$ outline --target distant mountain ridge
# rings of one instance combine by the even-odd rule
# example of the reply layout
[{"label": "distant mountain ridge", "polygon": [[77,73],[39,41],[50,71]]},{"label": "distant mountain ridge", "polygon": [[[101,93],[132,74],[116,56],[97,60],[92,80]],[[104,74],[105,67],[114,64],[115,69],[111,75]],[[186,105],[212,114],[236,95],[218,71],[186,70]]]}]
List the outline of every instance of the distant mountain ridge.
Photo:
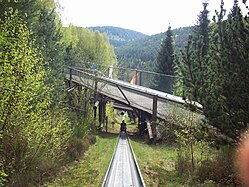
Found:
[{"label": "distant mountain ridge", "polygon": [[[110,44],[114,46],[116,55],[119,61],[123,61],[127,63],[134,63],[142,61],[145,62],[155,62],[160,45],[162,41],[165,36],[165,32],[150,36],[145,34],[127,29],[117,27],[109,26],[103,26],[101,27],[89,27],[88,29],[94,31],[98,31],[101,33],[106,33],[109,38]],[[193,27],[181,27],[183,28],[174,29],[172,30],[174,38],[175,50],[178,51],[185,46],[189,35],[193,32]]]},{"label": "distant mountain ridge", "polygon": [[[165,36],[165,33],[160,33],[155,35],[149,36],[147,36],[139,40],[129,42],[126,45],[115,48],[115,52],[119,60],[120,59],[130,59],[144,61],[144,62],[149,61],[155,61],[157,56],[157,53],[160,47],[162,41]],[[174,29],[172,30],[174,39],[175,50],[177,51],[181,48],[185,46],[188,38],[191,33],[192,33],[193,29],[193,27],[181,27],[183,28]]]},{"label": "distant mountain ridge", "polygon": [[143,33],[127,29],[111,26],[99,26],[95,27],[89,27],[87,28],[93,31],[98,31],[101,33],[105,33],[108,35],[111,46],[112,44],[114,47],[118,47],[123,46],[132,41],[137,41],[149,35],[143,34]]}]

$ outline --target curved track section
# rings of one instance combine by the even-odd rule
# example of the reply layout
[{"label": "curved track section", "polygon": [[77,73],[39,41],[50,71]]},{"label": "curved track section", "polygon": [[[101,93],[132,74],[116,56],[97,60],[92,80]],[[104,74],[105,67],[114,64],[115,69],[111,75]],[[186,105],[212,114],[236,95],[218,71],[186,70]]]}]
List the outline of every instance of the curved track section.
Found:
[{"label": "curved track section", "polygon": [[107,171],[103,182],[102,187],[145,187],[145,185],[139,168],[133,151],[131,146],[129,142],[128,135],[127,137],[126,133],[121,132],[115,149],[114,153]]}]

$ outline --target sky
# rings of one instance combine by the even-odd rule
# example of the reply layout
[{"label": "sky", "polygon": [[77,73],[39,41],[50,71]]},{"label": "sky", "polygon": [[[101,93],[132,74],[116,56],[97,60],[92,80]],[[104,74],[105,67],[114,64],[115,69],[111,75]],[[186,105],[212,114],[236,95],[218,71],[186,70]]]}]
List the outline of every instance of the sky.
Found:
[{"label": "sky", "polygon": [[[197,16],[202,9],[202,0],[57,0],[61,5],[62,9],[60,11],[63,25],[66,26],[70,23],[76,26],[86,27],[95,26],[114,26],[134,30],[145,34],[152,35],[167,31],[169,24],[173,29],[188,26],[196,25]],[[210,20],[214,14],[215,10],[219,10],[220,4],[220,0],[209,0],[208,10],[210,11]],[[230,10],[233,4],[233,0],[224,0],[226,9]]]}]

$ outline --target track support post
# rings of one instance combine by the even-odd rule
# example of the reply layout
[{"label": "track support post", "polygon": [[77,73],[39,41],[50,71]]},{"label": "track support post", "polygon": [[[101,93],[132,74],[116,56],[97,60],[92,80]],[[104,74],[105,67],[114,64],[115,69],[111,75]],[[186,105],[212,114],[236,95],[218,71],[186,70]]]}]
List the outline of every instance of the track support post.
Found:
[{"label": "track support post", "polygon": [[156,137],[157,131],[156,132],[156,128],[157,122],[156,124],[157,118],[157,103],[158,97],[159,96],[155,95],[153,97],[153,104],[152,119],[152,129],[153,137]]},{"label": "track support post", "polygon": [[70,67],[69,71],[70,75],[69,80],[69,86],[71,89],[72,85],[72,69]]}]

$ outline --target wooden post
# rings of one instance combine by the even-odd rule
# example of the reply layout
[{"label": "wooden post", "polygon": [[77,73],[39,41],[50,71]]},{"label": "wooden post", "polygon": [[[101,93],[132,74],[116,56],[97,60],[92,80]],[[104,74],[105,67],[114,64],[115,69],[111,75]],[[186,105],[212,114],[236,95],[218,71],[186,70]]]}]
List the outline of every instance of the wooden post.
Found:
[{"label": "wooden post", "polygon": [[72,85],[72,69],[70,67],[69,71],[70,73],[69,82],[69,86],[71,89]]},{"label": "wooden post", "polygon": [[156,134],[156,127],[157,113],[157,103],[158,97],[159,96],[155,95],[153,97],[153,104],[152,119],[152,132],[155,138]]},{"label": "wooden post", "polygon": [[103,120],[103,100],[101,95],[99,103],[99,114],[98,112],[99,118],[99,127],[101,127]]},{"label": "wooden post", "polygon": [[138,127],[140,125],[142,121],[141,120],[141,113],[142,113],[139,109],[138,113],[138,117],[137,115],[138,119]]},{"label": "wooden post", "polygon": [[141,135],[147,127],[146,122],[146,116],[145,112],[140,111],[140,120],[139,131]]},{"label": "wooden post", "polygon": [[108,132],[108,116],[106,116],[106,132]]},{"label": "wooden post", "polygon": [[156,121],[157,119],[157,103],[158,97],[159,96],[155,95],[153,97],[153,106],[152,117],[152,121]]},{"label": "wooden post", "polygon": [[94,120],[96,120],[97,116],[97,107],[95,106],[93,106],[93,110]]},{"label": "wooden post", "polygon": [[102,113],[103,111],[103,124],[106,119],[106,98],[104,97],[102,97],[102,99],[103,105],[102,103],[103,108]]},{"label": "wooden post", "polygon": [[[97,79],[95,79],[94,84],[94,100],[96,101],[98,96],[97,92],[98,90],[98,83]],[[96,77],[96,73],[95,71],[95,75]]]},{"label": "wooden post", "polygon": [[142,86],[142,71],[140,71],[139,74],[140,75],[139,78],[139,85]]},{"label": "wooden post", "polygon": [[88,106],[88,100],[85,98],[89,98],[87,97],[88,91],[86,87],[84,90],[84,94],[83,92],[84,96],[83,106],[84,104],[83,108],[84,106],[83,111],[83,116],[86,117],[88,116],[88,111],[87,106],[88,108],[87,104]]}]

